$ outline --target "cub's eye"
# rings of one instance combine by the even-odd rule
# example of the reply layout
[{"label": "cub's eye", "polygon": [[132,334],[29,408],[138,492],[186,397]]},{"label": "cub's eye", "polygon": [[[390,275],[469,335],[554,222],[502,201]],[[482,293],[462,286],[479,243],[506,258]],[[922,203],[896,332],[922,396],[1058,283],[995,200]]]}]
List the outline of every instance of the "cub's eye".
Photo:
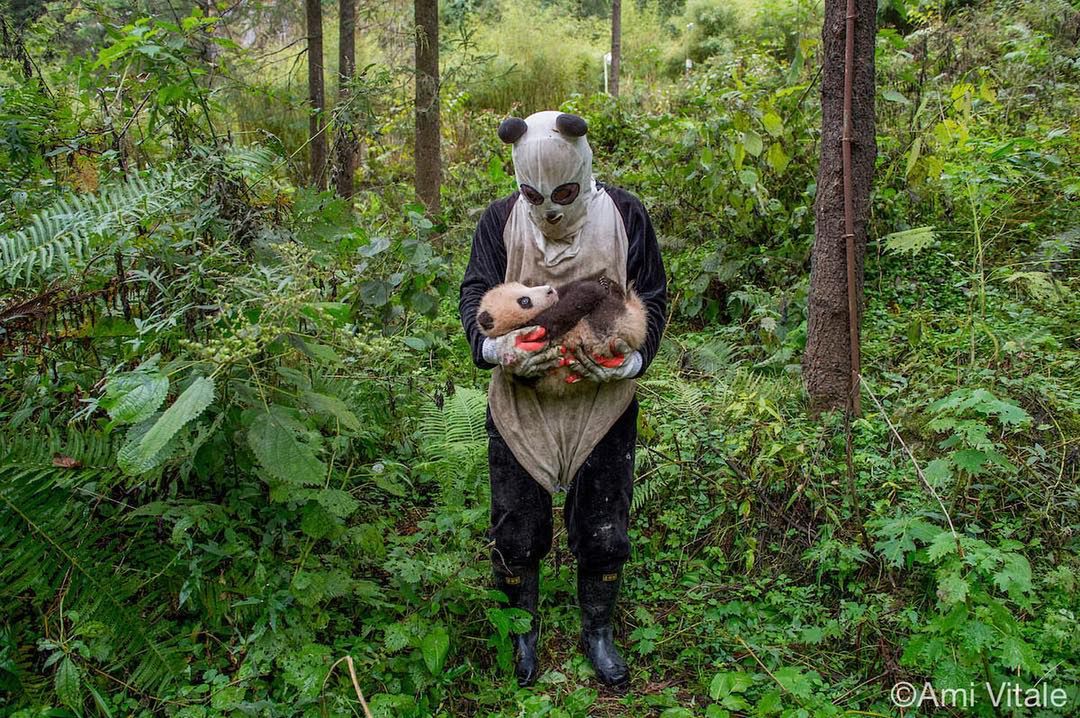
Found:
[{"label": "cub's eye", "polygon": [[561,205],[567,205],[573,202],[578,196],[580,189],[580,185],[576,182],[572,183],[566,183],[555,188],[552,193],[551,198],[554,203]]},{"label": "cub's eye", "polygon": [[534,188],[526,184],[521,184],[520,189],[522,194],[530,204],[539,205],[543,203],[544,198],[542,194]]},{"label": "cub's eye", "polygon": [[530,297],[525,296],[520,298],[516,301],[522,309],[528,309],[532,307],[532,301]]}]

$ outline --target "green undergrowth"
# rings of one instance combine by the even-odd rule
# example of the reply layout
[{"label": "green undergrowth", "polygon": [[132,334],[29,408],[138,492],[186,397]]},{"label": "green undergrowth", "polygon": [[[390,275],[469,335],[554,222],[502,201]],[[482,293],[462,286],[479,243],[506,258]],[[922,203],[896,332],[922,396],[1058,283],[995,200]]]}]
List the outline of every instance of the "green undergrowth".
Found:
[{"label": "green undergrowth", "polygon": [[[637,716],[728,718],[903,716],[888,693],[900,681],[941,690],[1007,684],[1065,689],[1066,707],[995,712],[987,697],[943,715],[1071,717],[1079,706],[1080,356],[1076,265],[1079,255],[1076,12],[1064,2],[888,3],[878,39],[878,160],[865,273],[861,416],[811,415],[801,381],[819,122],[817,5],[693,2],[662,17],[648,4],[628,10],[630,46],[654,47],[631,62],[629,98],[596,95],[581,55],[558,55],[562,108],[587,117],[599,175],[640,195],[656,225],[670,279],[671,320],[659,354],[643,380],[631,532],[633,547],[615,627],[634,674],[627,696],[601,692],[579,649],[574,567],[561,526],[542,573],[542,676],[536,688],[518,689],[510,677],[510,635],[525,624],[490,588],[484,372],[474,367],[457,317],[457,288],[479,212],[514,187],[508,151],[494,136],[509,96],[539,90],[506,73],[470,95],[463,78],[444,99],[444,212],[433,219],[411,201],[408,96],[385,66],[372,66],[356,84],[355,102],[329,119],[354,118],[367,143],[353,202],[305,187],[299,148],[306,123],[283,88],[244,85],[253,53],[232,45],[204,15],[135,17],[107,2],[66,16],[82,29],[70,48],[54,11],[26,39],[41,67],[25,74],[15,47],[5,49],[0,112],[0,716],[364,716],[360,695],[375,716]],[[446,17],[499,17],[493,6],[453,4]],[[580,3],[573,27],[591,33],[600,11]],[[702,26],[674,39],[668,26],[689,17]],[[687,77],[678,67],[685,51],[699,60]],[[779,20],[766,28],[759,16],[775,4]],[[551,43],[529,36],[541,61]]]}]

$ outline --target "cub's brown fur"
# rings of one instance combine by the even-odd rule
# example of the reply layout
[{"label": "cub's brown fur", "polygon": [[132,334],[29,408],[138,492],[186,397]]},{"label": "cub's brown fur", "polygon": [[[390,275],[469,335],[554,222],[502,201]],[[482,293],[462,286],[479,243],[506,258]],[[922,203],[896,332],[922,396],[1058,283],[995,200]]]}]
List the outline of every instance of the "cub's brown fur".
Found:
[{"label": "cub's brown fur", "polygon": [[[626,290],[605,277],[574,281],[553,290],[547,286],[530,288],[518,283],[504,283],[489,290],[481,300],[477,318],[482,332],[488,336],[501,336],[516,329],[528,326],[539,326],[547,330],[542,341],[561,344],[572,349],[582,347],[591,353],[607,356],[612,354],[614,341],[621,340],[635,350],[640,349],[646,339],[646,318],[643,304],[631,287]],[[564,391],[573,386],[565,381],[574,372],[566,368],[560,368],[540,381],[540,386],[549,391]]]}]

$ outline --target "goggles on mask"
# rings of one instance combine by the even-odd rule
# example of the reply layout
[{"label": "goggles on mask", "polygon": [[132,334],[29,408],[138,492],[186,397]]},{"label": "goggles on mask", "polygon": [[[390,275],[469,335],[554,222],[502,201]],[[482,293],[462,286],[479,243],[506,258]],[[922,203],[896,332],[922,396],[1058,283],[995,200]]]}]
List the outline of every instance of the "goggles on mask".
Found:
[{"label": "goggles on mask", "polygon": [[592,153],[585,135],[588,129],[586,121],[579,116],[545,110],[523,118],[507,118],[499,125],[498,134],[502,141],[513,146],[513,159],[516,179],[522,197],[528,205],[530,221],[549,239],[562,240],[575,235],[586,219],[588,205],[593,192]]},{"label": "goggles on mask", "polygon": [[[573,203],[580,192],[580,184],[576,182],[571,182],[560,185],[553,190],[550,196],[551,201],[556,204],[564,206]],[[537,206],[543,204],[544,200],[544,195],[534,188],[527,184],[521,184],[520,189],[522,194],[529,203]]]}]

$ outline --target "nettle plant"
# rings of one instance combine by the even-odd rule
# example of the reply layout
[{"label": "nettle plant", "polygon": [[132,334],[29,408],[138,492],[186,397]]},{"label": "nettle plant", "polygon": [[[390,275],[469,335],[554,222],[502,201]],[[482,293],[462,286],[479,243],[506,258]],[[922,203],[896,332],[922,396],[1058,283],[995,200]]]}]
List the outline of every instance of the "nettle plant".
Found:
[{"label": "nettle plant", "polygon": [[[994,472],[1008,477],[1017,473],[1017,467],[1006,458],[1004,445],[1001,440],[1007,433],[1029,427],[1032,422],[1030,415],[1016,404],[999,399],[985,389],[960,388],[929,406],[933,417],[926,427],[944,437],[937,446],[948,453],[928,464],[925,472],[927,480],[939,490],[952,485],[953,503],[970,487],[972,481]],[[991,438],[995,432],[999,439]]]},{"label": "nettle plant", "polygon": [[[976,537],[981,532],[976,523],[959,532],[943,527],[940,513],[918,512],[870,522],[877,549],[894,568],[924,569],[932,573],[936,602],[927,616],[913,611],[907,618],[914,630],[904,647],[901,663],[920,674],[932,677],[935,688],[964,688],[987,681],[994,685],[1024,677],[1038,679],[1044,668],[1024,619],[1033,604],[1032,571],[1021,541],[1006,538],[993,542]],[[974,482],[995,473],[1006,480],[1019,470],[1005,457],[1004,435],[1030,425],[1031,417],[1019,406],[998,398],[985,389],[962,388],[931,404],[928,428],[944,437],[936,445],[946,453],[928,464],[923,475],[940,495],[950,490],[953,514]]]}]

